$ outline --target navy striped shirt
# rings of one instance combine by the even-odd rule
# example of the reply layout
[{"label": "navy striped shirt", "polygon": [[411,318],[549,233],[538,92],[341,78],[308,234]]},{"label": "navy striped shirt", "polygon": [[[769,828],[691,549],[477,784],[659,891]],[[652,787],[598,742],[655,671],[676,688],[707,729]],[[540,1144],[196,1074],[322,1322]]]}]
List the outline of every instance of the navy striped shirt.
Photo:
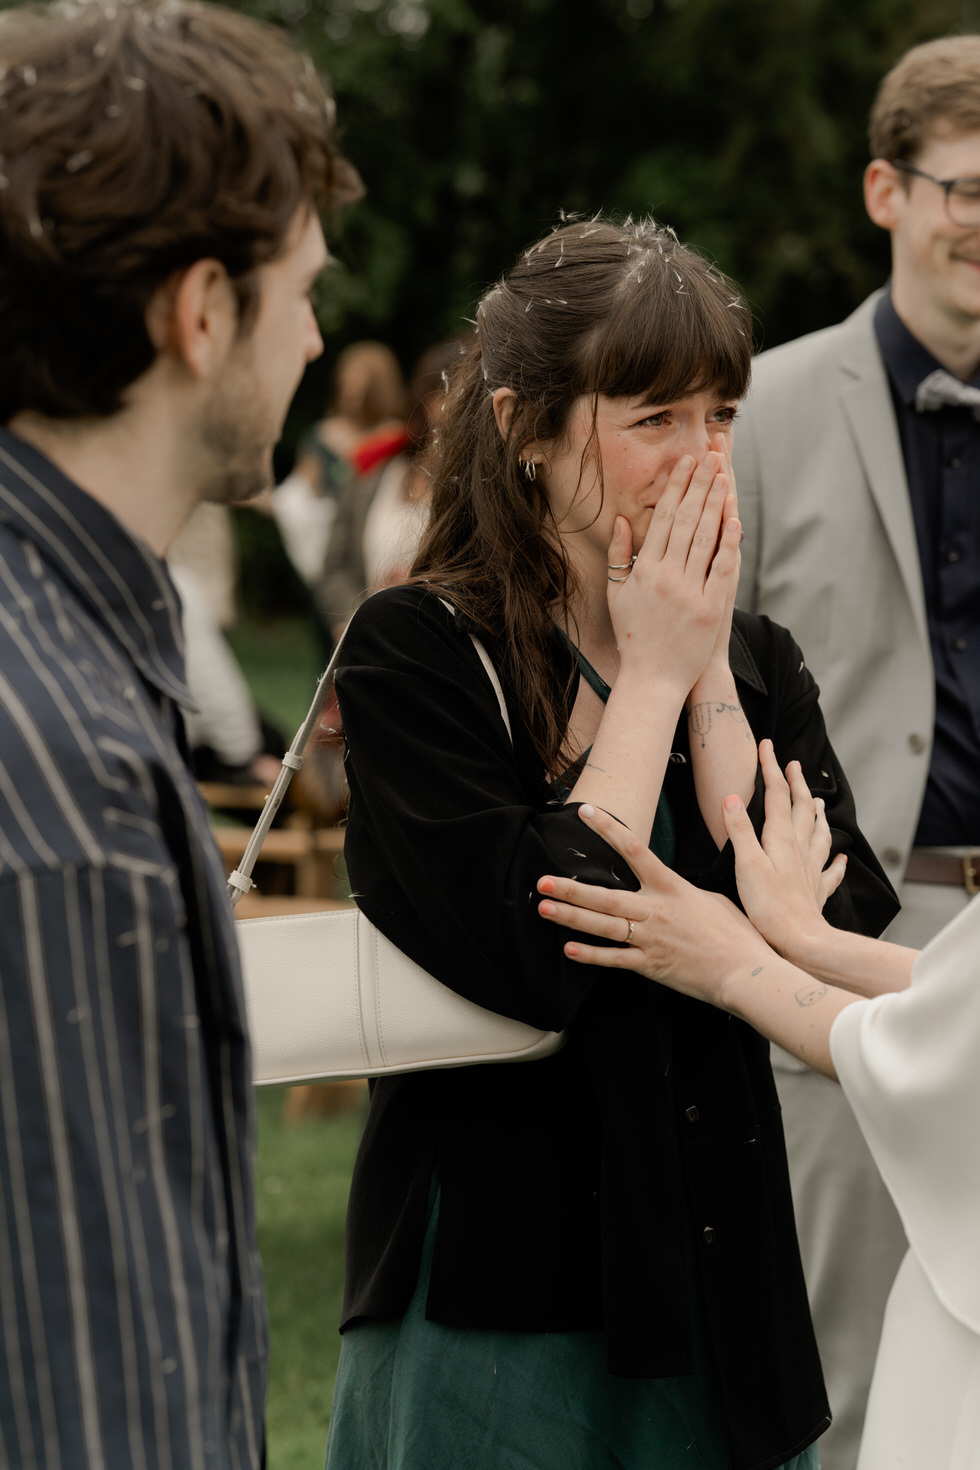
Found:
[{"label": "navy striped shirt", "polygon": [[251,1470],[262,1460],[266,1327],[254,1228],[252,1091],[241,982],[224,874],[182,754],[175,703],[186,703],[178,600],[162,563],[101,506],[24,443],[0,429],[0,1464],[43,1470]]}]

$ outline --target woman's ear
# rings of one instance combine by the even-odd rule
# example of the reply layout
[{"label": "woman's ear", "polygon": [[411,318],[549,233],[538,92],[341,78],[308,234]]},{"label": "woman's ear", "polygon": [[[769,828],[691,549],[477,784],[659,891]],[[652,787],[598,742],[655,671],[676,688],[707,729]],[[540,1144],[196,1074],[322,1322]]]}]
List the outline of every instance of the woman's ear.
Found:
[{"label": "woman's ear", "polygon": [[505,443],[508,437],[516,404],[516,395],[513,389],[502,387],[494,390],[492,397],[494,414],[498,429]]}]

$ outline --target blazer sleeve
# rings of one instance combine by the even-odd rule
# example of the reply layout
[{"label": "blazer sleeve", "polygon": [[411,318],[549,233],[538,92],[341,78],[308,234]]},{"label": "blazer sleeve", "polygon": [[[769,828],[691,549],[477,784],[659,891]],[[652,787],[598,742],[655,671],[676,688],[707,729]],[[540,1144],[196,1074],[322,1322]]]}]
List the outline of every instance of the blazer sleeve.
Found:
[{"label": "blazer sleeve", "polygon": [[636,880],[615,853],[577,818],[577,805],[561,805],[539,774],[527,734],[513,718],[514,741],[508,736],[493,688],[466,631],[435,596],[417,588],[392,588],[373,596],[357,611],[346,634],[336,685],[344,727],[351,808],[345,852],[354,896],[362,910],[391,940],[443,982],[477,1003],[537,1026],[558,1030],[567,1024],[594,983],[608,983],[607,972],[567,962],[561,948],[569,933],[544,922],[537,913],[537,879],[549,871],[605,886],[637,887]]}]

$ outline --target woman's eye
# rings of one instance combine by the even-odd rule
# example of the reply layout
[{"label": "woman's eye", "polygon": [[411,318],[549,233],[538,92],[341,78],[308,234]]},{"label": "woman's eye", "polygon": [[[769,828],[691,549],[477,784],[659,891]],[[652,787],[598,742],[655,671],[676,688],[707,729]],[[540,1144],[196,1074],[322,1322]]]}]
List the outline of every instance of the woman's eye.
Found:
[{"label": "woman's eye", "polygon": [[738,409],[734,406],[725,406],[716,410],[712,415],[712,420],[726,426],[733,424],[738,415]]},{"label": "woman's eye", "polygon": [[638,427],[644,427],[648,426],[655,427],[661,427],[667,422],[669,415],[669,411],[661,411],[645,418],[639,422]]}]

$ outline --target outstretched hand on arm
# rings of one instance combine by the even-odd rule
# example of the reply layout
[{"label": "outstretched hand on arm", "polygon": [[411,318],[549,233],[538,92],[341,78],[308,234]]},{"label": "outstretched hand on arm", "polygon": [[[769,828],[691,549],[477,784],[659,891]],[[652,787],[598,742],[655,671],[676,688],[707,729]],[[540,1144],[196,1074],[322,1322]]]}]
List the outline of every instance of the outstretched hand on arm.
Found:
[{"label": "outstretched hand on arm", "polygon": [[615,949],[571,940],[565,947],[567,957],[577,962],[631,970],[731,1012],[827,1076],[835,1076],[829,1048],[830,1029],[839,1012],[855,999],[840,984],[866,995],[907,986],[915,952],[834,930],[821,919],[820,907],[843,877],[843,862],[823,869],[830,843],[822,806],[811,799],[801,776],[792,773],[800,791],[798,810],[768,743],[760,750],[767,787],[767,822],[761,845],[738,798],[725,803],[725,824],[734,846],[740,893],[747,907],[763,923],[769,922],[791,956],[796,947],[781,914],[787,903],[805,935],[802,945],[819,959],[828,954],[838,985],[827,984],[820,964],[804,970],[779,954],[747,917],[725,898],[694,888],[664,866],[648,849],[605,812],[586,806],[579,815],[629,862],[641,885],[637,894],[608,890],[549,875],[539,881],[541,917],[575,931],[620,943]]}]

